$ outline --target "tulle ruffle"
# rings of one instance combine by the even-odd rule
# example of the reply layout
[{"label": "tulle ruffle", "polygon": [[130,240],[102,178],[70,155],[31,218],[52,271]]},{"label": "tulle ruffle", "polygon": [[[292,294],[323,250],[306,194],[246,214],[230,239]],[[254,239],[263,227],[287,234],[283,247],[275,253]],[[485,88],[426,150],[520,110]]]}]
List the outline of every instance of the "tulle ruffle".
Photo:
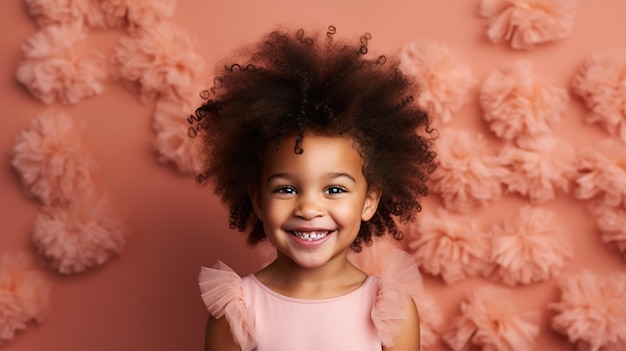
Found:
[{"label": "tulle ruffle", "polygon": [[371,313],[371,318],[379,333],[381,338],[382,345],[388,347],[393,345],[393,340],[406,320],[406,311],[409,305],[410,298],[423,289],[421,276],[415,262],[411,256],[402,250],[394,250],[388,259],[388,263],[384,270],[380,280],[378,293],[373,307]]},{"label": "tulle ruffle", "polygon": [[248,351],[253,350],[256,346],[256,339],[254,317],[252,313],[247,307],[244,300],[240,277],[229,267],[219,260],[213,268],[202,267],[199,276],[199,285],[201,292],[201,296],[210,314],[215,318],[220,318],[225,317],[229,324],[231,332],[235,341],[239,344],[243,351]]}]

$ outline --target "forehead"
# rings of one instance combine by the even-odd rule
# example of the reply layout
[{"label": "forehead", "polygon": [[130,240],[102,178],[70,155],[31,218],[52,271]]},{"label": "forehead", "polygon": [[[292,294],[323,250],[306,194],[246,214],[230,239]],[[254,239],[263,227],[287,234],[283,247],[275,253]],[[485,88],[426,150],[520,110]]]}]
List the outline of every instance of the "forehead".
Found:
[{"label": "forehead", "polygon": [[316,172],[326,170],[334,172],[339,172],[339,171],[362,174],[363,160],[358,150],[357,145],[352,138],[341,136],[324,136],[312,134],[305,134],[302,144],[303,153],[299,154],[294,153],[294,148],[296,140],[295,136],[293,136],[283,139],[278,149],[271,147],[266,148],[263,157],[263,174],[279,172],[284,172],[296,170],[310,172]]}]

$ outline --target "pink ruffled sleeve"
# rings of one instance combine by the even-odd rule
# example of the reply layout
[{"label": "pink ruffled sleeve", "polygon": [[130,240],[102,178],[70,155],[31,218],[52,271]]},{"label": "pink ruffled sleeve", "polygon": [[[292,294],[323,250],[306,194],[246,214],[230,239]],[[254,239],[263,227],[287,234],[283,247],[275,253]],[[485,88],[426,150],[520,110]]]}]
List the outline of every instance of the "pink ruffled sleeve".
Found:
[{"label": "pink ruffled sleeve", "polygon": [[254,324],[254,316],[248,309],[244,300],[241,279],[233,270],[219,260],[213,268],[202,267],[199,276],[199,285],[201,292],[201,296],[210,314],[215,318],[221,318],[225,316],[234,339],[239,344],[243,351],[248,351],[253,350],[256,346],[256,338]]},{"label": "pink ruffled sleeve", "polygon": [[394,250],[390,256],[389,261],[380,280],[378,293],[371,314],[372,320],[381,337],[382,345],[386,347],[393,346],[393,339],[397,334],[406,320],[406,312],[411,296],[415,295],[422,287],[422,279],[417,266],[411,255],[401,250]]}]

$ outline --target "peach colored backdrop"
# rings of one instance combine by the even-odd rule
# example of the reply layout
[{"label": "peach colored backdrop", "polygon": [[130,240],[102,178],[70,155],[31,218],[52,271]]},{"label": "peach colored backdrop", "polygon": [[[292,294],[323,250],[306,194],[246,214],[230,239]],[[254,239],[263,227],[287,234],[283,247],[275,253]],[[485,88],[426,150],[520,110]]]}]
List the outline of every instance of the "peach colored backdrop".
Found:
[{"label": "peach colored backdrop", "polygon": [[[129,229],[130,236],[124,253],[100,268],[81,274],[62,276],[46,268],[44,260],[36,261],[52,283],[50,313],[43,325],[31,325],[4,348],[8,351],[72,350],[201,350],[206,313],[196,283],[199,267],[222,259],[243,275],[255,270],[261,262],[260,256],[244,245],[244,237],[228,229],[226,211],[208,189],[199,189],[191,177],[182,176],[157,162],[153,149],[154,135],[151,129],[151,105],[143,105],[119,83],[109,82],[105,93],[72,106],[46,105],[31,96],[14,78],[21,45],[38,30],[21,0],[5,0],[0,15],[0,47],[2,58],[0,69],[0,99],[3,110],[0,127],[1,172],[0,221],[3,225],[0,241],[0,254],[22,251],[36,257],[30,245],[30,231],[40,205],[24,197],[17,175],[11,167],[9,153],[20,130],[39,114],[50,109],[62,110],[85,123],[84,141],[88,152],[98,164],[97,185],[107,193]],[[479,0],[390,0],[386,1],[358,0],[309,2],[288,0],[247,1],[243,0],[219,1],[179,0],[175,16],[178,27],[190,33],[196,44],[196,49],[206,60],[206,77],[213,63],[239,45],[280,24],[323,30],[329,24],[337,25],[340,36],[354,37],[368,31],[373,34],[372,48],[383,51],[397,51],[403,44],[422,38],[440,41],[471,66],[475,77],[481,81],[494,69],[521,57],[532,60],[535,72],[545,76],[554,85],[566,88],[581,61],[593,52],[624,46],[626,2],[614,0],[580,1],[573,34],[565,40],[541,46],[528,51],[513,51],[506,46],[488,43],[485,34],[486,21],[478,15]],[[596,272],[615,271],[626,272],[626,263],[616,250],[603,244],[582,202],[561,197],[545,206],[557,212],[574,241],[574,257],[567,270],[574,272],[586,267]],[[544,308],[548,302],[558,299],[558,290],[553,281],[515,288],[515,297],[523,307],[542,310],[542,321],[537,350],[574,350],[573,346],[548,328],[551,312]],[[600,128],[583,124],[584,107],[575,99],[556,131],[578,147],[591,144],[606,136]],[[427,290],[435,295],[447,318],[457,313],[459,302],[474,288],[486,282],[475,279],[447,286],[438,278],[426,277]],[[455,116],[450,126],[467,128],[487,133],[475,98]],[[476,214],[488,220],[505,216],[522,203],[517,198],[503,198],[499,205],[481,209]],[[90,45],[110,54],[120,31],[91,32]]]}]

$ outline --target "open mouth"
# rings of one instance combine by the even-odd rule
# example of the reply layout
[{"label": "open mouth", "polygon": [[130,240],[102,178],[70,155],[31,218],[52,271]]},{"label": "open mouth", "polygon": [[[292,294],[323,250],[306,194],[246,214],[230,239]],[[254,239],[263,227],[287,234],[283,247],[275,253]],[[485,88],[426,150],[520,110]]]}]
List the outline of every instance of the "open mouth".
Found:
[{"label": "open mouth", "polygon": [[303,232],[300,232],[294,231],[292,234],[302,240],[309,241],[311,241],[310,242],[319,240],[327,236],[330,233],[327,231]]}]

